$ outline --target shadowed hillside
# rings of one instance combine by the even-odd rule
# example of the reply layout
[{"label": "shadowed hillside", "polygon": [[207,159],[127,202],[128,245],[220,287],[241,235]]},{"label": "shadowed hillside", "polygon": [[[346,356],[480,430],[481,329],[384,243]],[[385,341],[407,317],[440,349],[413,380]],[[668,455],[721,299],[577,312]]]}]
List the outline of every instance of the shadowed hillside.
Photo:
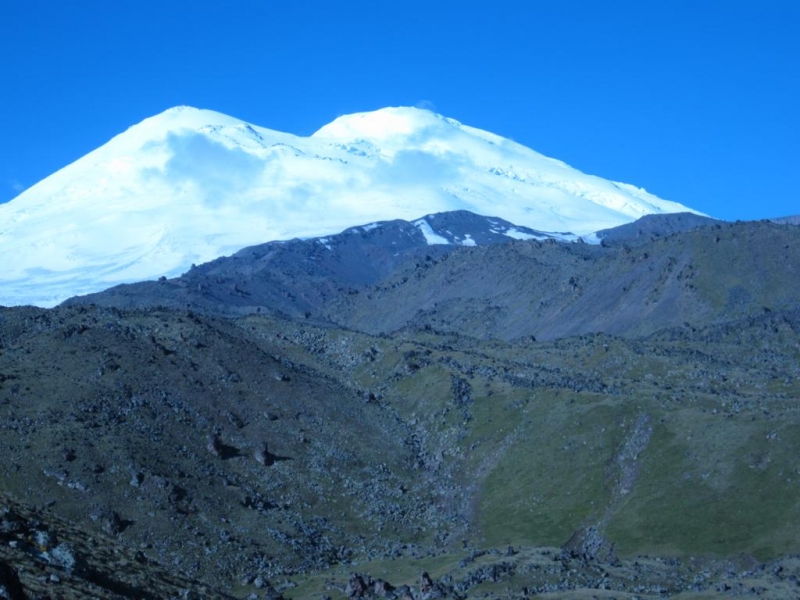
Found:
[{"label": "shadowed hillside", "polygon": [[800,297],[800,227],[760,222],[719,225],[657,238],[640,245],[615,244],[609,247],[529,241],[482,248],[461,248],[437,260],[419,261],[360,294],[344,297],[324,313],[334,322],[376,333],[387,333],[408,326],[467,333],[475,337],[509,339],[532,335],[541,340],[598,332],[629,336],[647,335],[663,328],[688,324],[699,327],[769,310],[793,309]]},{"label": "shadowed hillside", "polygon": [[[264,244],[195,268],[178,279],[119,286],[101,293],[72,299],[67,304],[88,303],[125,308],[166,306],[223,316],[270,314],[374,333],[390,333],[406,327],[427,328],[483,338],[511,339],[530,336],[545,340],[596,332],[630,336],[647,335],[665,327],[718,323],[762,311],[792,309],[800,296],[800,227],[762,222],[728,224],[685,214],[650,217],[600,234],[604,244],[562,243],[551,238],[513,241],[499,231],[516,231],[531,238],[538,232],[517,230],[509,223],[461,212],[427,217],[439,233],[451,237],[451,245],[429,245],[418,228],[401,220],[368,228],[354,228],[332,238]],[[457,245],[469,238],[476,246]]]}]

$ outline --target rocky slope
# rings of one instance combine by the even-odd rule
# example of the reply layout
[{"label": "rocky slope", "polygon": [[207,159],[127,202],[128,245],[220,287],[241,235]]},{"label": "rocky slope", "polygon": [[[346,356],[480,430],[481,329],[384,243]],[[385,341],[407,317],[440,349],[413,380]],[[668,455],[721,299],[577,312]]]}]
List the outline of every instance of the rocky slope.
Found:
[{"label": "rocky slope", "polygon": [[[0,310],[0,441],[5,459],[0,466],[1,487],[23,507],[38,506],[92,536],[104,536],[185,579],[240,597],[264,594],[266,581],[286,597],[347,596],[351,570],[425,598],[423,586],[457,597],[515,593],[589,591],[600,597],[650,596],[764,587],[769,595],[797,584],[794,563],[787,556],[800,550],[800,508],[797,476],[800,315],[778,310],[703,328],[679,327],[633,341],[597,333],[544,343],[521,339],[508,343],[415,329],[379,336],[255,315],[228,322],[177,310],[120,310],[78,306],[47,310],[18,308]],[[422,569],[431,573],[431,584],[419,580]]]},{"label": "rocky slope", "polygon": [[416,262],[362,293],[343,297],[322,313],[333,322],[375,333],[387,333],[408,326],[433,328],[440,331],[468,331],[470,335],[486,338],[512,339],[528,335],[544,340],[593,332],[630,336],[646,335],[667,327],[684,326],[698,327],[768,310],[783,310],[795,307],[800,296],[800,227],[748,221],[649,239],[642,244],[613,244],[607,247],[539,242],[518,242],[510,245],[462,249],[436,260]]},{"label": "rocky slope", "polygon": [[[287,580],[281,587],[294,597],[381,598],[409,599],[428,598],[481,598],[542,596],[552,598],[590,598],[736,597],[789,598],[797,594],[800,559],[787,557],[761,565],[750,559],[693,559],[688,561],[643,557],[633,560],[621,559],[603,560],[576,549],[508,547],[501,549],[475,549],[441,557],[429,572],[422,569],[420,561],[409,561],[395,567],[388,582],[386,564],[359,564],[360,572],[338,567],[296,583]],[[56,597],[64,600],[193,598],[226,599],[242,597],[280,600],[287,597],[267,581],[256,579],[253,586],[258,592],[230,594],[172,572],[103,534],[91,532],[56,517],[48,510],[30,509],[3,497],[0,504],[0,595],[9,600],[32,600]]]}]

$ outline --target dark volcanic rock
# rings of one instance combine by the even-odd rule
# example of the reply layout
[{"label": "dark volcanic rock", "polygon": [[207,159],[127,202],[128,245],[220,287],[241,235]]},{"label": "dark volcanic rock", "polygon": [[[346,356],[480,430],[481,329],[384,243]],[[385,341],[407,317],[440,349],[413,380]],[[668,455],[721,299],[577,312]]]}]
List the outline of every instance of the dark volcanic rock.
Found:
[{"label": "dark volcanic rock", "polygon": [[0,598],[4,600],[28,600],[25,594],[17,572],[12,566],[0,560]]},{"label": "dark volcanic rock", "polygon": [[564,546],[564,550],[570,553],[574,556],[587,560],[611,563],[618,563],[613,544],[606,540],[595,527],[590,526],[576,531]]},{"label": "dark volcanic rock", "polygon": [[631,246],[638,246],[653,241],[657,238],[695,230],[708,228],[714,225],[722,225],[726,222],[692,213],[683,213],[657,214],[643,216],[634,222],[609,229],[596,232],[597,237],[601,239],[604,244],[611,245],[627,244]]}]

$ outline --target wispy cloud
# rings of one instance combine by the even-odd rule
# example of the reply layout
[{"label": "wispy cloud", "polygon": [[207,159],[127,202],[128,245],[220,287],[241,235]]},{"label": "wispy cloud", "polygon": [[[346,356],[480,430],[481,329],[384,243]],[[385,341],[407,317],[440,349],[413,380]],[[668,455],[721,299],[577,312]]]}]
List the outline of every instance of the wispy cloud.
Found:
[{"label": "wispy cloud", "polygon": [[438,111],[435,105],[432,101],[425,99],[418,101],[415,105],[415,107],[421,109],[428,110],[432,112],[437,113]]},{"label": "wispy cloud", "polygon": [[180,135],[171,133],[167,136],[166,143],[172,155],[161,172],[150,174],[163,178],[172,187],[192,186],[208,205],[221,206],[252,186],[263,168],[263,163],[257,158],[238,148],[229,148],[198,133]]},{"label": "wispy cloud", "polygon": [[6,186],[0,199],[0,204],[9,202],[26,189],[25,185],[15,179],[10,179],[6,180]]},{"label": "wispy cloud", "polygon": [[406,185],[413,181],[424,181],[426,185],[444,185],[450,182],[458,176],[458,165],[460,161],[458,157],[450,155],[446,156],[434,154],[419,150],[402,150],[395,153],[394,157],[389,161],[381,160],[376,164],[372,174],[374,178],[373,185]]}]

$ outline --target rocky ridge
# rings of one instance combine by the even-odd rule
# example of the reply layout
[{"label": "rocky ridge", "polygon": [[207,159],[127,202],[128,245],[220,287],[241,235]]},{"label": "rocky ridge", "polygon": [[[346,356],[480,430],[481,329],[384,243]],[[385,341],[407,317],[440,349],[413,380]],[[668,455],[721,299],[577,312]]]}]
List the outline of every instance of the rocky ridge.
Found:
[{"label": "rocky ridge", "polygon": [[391,334],[405,327],[428,327],[438,331],[462,333],[481,338],[509,339],[531,336],[542,341],[596,332],[630,336],[647,335],[668,327],[717,323],[761,311],[791,309],[800,295],[798,227],[766,222],[723,223],[690,214],[648,216],[633,224],[600,233],[601,244],[566,243],[520,228],[521,240],[511,241],[498,228],[509,230],[516,226],[463,212],[425,217],[444,236],[463,241],[471,230],[475,245],[429,245],[420,231],[410,223],[399,221],[368,228],[355,228],[327,238],[261,245],[192,269],[179,278],[119,286],[101,293],[71,299],[68,304],[87,303],[124,308],[166,306],[221,316],[272,314],[376,334]]}]

